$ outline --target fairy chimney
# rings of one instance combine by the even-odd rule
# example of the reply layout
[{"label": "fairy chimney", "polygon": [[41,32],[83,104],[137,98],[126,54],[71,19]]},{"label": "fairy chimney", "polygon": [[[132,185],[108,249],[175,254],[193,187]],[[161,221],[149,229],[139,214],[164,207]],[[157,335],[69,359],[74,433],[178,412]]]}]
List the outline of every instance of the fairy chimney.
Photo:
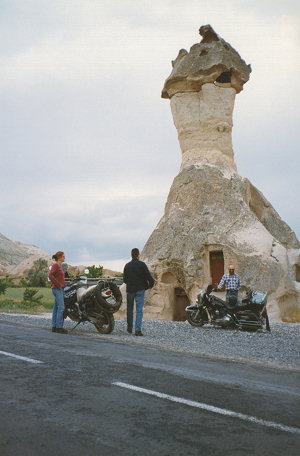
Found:
[{"label": "fairy chimney", "polygon": [[253,186],[249,180],[239,175],[235,164],[231,138],[233,109],[235,98],[249,78],[251,67],[245,63],[231,45],[218,36],[209,24],[200,28],[201,42],[192,46],[189,52],[181,50],[172,64],[173,68],[163,87],[162,98],[170,99],[172,113],[182,153],[182,162],[179,174],[175,178],[171,187],[163,216],[148,240],[142,252],[142,258],[148,265],[156,280],[155,288],[147,292],[144,312],[145,318],[158,319],[185,320],[185,305],[194,301],[200,289],[212,281],[217,283],[230,263],[234,263],[242,281],[242,292],[249,288],[268,292],[268,307],[272,318],[292,318],[300,310],[300,245],[294,233],[280,217],[258,189]]}]

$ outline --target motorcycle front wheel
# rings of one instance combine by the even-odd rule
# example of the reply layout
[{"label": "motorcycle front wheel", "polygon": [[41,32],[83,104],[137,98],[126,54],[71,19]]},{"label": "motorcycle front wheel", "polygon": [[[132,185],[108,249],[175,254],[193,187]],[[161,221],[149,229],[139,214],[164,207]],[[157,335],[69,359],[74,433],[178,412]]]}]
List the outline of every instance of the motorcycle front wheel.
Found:
[{"label": "motorcycle front wheel", "polygon": [[203,322],[204,323],[202,318],[201,315],[199,315],[198,311],[194,311],[192,312],[188,312],[187,315],[187,321],[193,326],[199,327],[203,326]]},{"label": "motorcycle front wheel", "polygon": [[97,330],[102,334],[108,334],[112,332],[114,328],[115,324],[115,322],[114,318],[112,314],[106,312],[102,312],[99,316],[99,317],[96,322],[93,323]]}]

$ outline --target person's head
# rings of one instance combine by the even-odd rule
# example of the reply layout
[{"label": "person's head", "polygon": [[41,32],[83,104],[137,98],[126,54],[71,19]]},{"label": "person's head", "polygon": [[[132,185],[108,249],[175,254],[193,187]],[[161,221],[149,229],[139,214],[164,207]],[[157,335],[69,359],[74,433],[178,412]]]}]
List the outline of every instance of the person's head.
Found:
[{"label": "person's head", "polygon": [[234,275],[235,271],[234,265],[230,264],[229,267],[229,273],[230,275]]},{"label": "person's head", "polygon": [[140,255],[139,249],[137,248],[133,248],[131,251],[131,255],[132,259],[139,259]]},{"label": "person's head", "polygon": [[64,261],[65,257],[65,256],[64,252],[60,251],[56,252],[52,257],[52,259],[53,259],[58,262],[62,263]]}]

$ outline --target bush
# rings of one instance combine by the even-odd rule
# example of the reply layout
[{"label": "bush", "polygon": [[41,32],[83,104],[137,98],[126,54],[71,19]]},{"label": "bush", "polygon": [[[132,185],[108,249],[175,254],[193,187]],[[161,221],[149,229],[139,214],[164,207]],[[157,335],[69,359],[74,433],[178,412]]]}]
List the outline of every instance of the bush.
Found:
[{"label": "bush", "polygon": [[47,285],[48,273],[48,264],[46,260],[42,258],[40,258],[34,262],[32,268],[30,268],[27,275],[28,283],[29,286],[38,287],[46,287]]},{"label": "bush", "polygon": [[23,287],[28,287],[30,286],[30,282],[29,282],[23,278],[21,278],[20,282],[20,286]]},{"label": "bush", "polygon": [[89,273],[87,275],[88,278],[98,278],[102,276],[103,272],[103,266],[101,266],[99,265],[98,267],[94,265],[92,266],[88,266],[87,269],[89,269]]},{"label": "bush", "polygon": [[0,300],[0,311],[3,312],[11,312],[15,311],[15,309],[17,305],[15,301],[11,299],[2,299],[4,300]]},{"label": "bush", "polygon": [[19,285],[14,282],[14,280],[18,280],[18,278],[16,277],[10,276],[10,275],[6,273],[4,278],[2,275],[2,278],[0,279],[0,283],[1,281],[6,282],[7,287],[12,288],[18,288]]},{"label": "bush", "polygon": [[8,287],[8,283],[7,283],[6,279],[0,279],[0,294],[5,294],[6,291]]},{"label": "bush", "polygon": [[43,297],[43,295],[41,294],[37,294],[39,293],[38,290],[37,290],[33,288],[26,288],[23,295],[23,305],[26,307],[33,307],[38,305],[41,304],[41,300]]}]

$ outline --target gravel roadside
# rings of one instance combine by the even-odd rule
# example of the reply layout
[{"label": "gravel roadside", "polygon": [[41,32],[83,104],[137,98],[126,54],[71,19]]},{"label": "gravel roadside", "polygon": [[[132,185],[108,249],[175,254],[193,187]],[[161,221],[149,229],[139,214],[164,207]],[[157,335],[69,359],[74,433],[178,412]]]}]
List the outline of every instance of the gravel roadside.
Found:
[{"label": "gravel roadside", "polygon": [[[161,348],[185,353],[194,354],[216,358],[295,370],[300,370],[300,323],[272,323],[270,333],[264,330],[254,333],[236,330],[221,329],[210,326],[199,328],[193,327],[187,322],[157,321],[149,320],[143,321],[143,338],[128,334],[126,330],[126,324],[125,320],[115,321],[115,328],[112,334],[101,335],[91,323],[80,324],[71,334],[87,336],[124,343],[136,344]],[[9,314],[1,313],[0,320],[23,325],[51,329],[51,314],[37,315]],[[65,328],[70,330],[76,325],[71,320],[67,319],[64,324]],[[69,337],[64,335],[56,335],[60,337]]]}]

